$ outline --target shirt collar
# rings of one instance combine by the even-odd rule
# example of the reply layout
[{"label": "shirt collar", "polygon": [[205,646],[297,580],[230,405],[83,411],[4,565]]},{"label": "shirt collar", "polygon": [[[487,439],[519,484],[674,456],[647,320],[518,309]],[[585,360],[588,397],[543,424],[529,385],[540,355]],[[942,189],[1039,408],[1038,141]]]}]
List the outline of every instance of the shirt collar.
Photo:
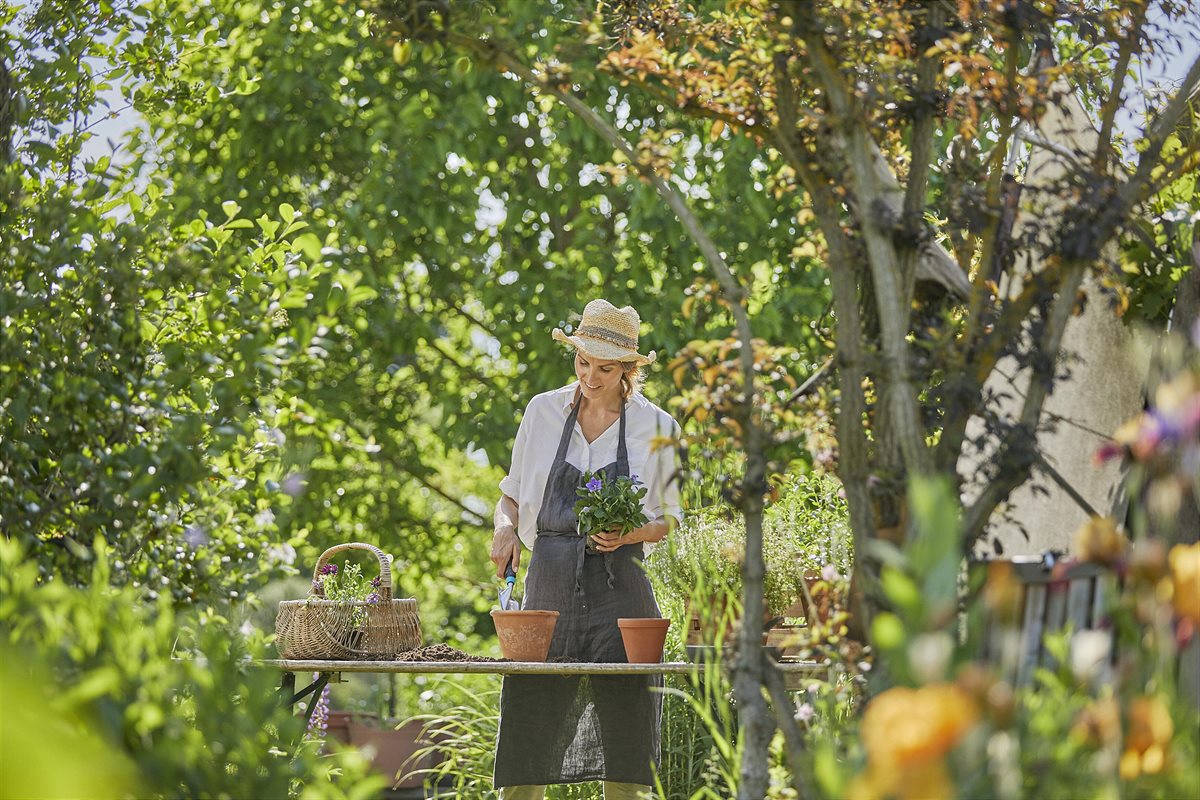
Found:
[{"label": "shirt collar", "polygon": [[[559,397],[559,401],[563,410],[568,412],[574,399],[579,382],[575,381],[555,391]],[[635,391],[631,397],[625,402],[626,408],[640,408],[645,406],[648,402],[640,392]]]}]

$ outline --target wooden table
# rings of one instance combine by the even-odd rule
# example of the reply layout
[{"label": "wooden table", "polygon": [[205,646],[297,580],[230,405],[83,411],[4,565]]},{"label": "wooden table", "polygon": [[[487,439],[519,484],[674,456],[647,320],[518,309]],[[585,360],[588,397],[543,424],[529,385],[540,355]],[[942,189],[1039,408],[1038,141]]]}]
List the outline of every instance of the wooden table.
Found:
[{"label": "wooden table", "polygon": [[[311,694],[315,696],[333,679],[343,673],[475,674],[518,675],[602,675],[689,674],[695,671],[703,675],[704,665],[700,663],[684,662],[638,663],[522,662],[503,661],[489,662],[408,662],[377,660],[356,661],[268,659],[254,662],[259,665],[279,669],[285,672],[279,696],[290,706]],[[774,667],[786,676],[827,678],[829,665],[817,662],[778,662]],[[313,683],[296,691],[296,673],[318,673]],[[310,716],[316,704],[311,702],[308,712]]]}]

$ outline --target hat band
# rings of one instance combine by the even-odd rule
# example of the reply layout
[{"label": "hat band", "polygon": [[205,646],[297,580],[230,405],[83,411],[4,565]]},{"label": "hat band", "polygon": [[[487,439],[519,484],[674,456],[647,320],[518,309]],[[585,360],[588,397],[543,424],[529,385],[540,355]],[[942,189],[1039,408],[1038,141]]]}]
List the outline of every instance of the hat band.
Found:
[{"label": "hat band", "polygon": [[631,338],[610,330],[594,326],[581,326],[576,330],[576,335],[600,340],[635,351],[637,350],[638,342],[636,338]]}]

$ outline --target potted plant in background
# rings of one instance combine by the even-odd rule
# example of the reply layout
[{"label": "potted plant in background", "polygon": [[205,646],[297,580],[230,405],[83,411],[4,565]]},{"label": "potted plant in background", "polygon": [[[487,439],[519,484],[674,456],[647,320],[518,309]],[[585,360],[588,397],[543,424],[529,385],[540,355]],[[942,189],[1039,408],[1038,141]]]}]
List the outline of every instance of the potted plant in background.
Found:
[{"label": "potted plant in background", "polygon": [[[790,480],[778,493],[782,499],[768,508],[764,518],[763,544],[766,569],[764,588],[766,611],[763,624],[775,620],[767,639],[772,645],[794,630],[829,618],[840,602],[851,565],[851,545],[845,501],[840,495],[840,484],[833,476],[810,474]],[[745,544],[744,524],[719,507],[691,513],[685,521],[648,560],[648,571],[662,590],[661,596],[685,608],[688,622],[684,643],[692,655],[731,639],[731,626],[740,618],[741,570]],[[802,617],[804,626],[794,624]]]}]

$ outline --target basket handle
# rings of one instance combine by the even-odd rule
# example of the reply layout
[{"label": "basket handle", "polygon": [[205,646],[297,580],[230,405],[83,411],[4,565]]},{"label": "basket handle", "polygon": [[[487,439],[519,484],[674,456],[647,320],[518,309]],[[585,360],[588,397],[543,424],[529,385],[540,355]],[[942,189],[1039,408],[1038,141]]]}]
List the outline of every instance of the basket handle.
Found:
[{"label": "basket handle", "polygon": [[320,580],[320,571],[333,555],[345,550],[366,550],[372,553],[379,562],[381,583],[378,593],[385,604],[392,600],[392,581],[391,568],[392,556],[385,553],[379,548],[371,544],[358,542],[350,542],[332,546],[323,552],[318,559],[314,568],[313,581],[310,591],[310,595],[317,596],[323,596]]}]

